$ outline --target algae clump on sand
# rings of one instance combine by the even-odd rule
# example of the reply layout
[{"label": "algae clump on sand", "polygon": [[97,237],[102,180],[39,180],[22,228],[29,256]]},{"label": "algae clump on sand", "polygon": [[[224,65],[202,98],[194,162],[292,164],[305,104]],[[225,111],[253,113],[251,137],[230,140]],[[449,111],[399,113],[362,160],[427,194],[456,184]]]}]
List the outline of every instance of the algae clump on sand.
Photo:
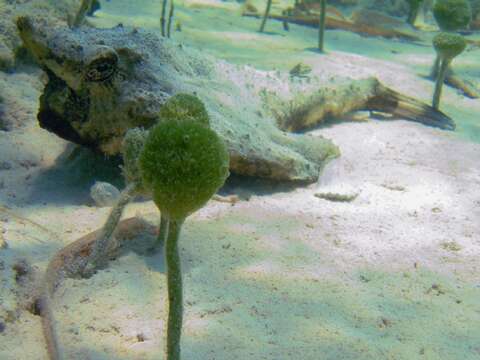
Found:
[{"label": "algae clump on sand", "polygon": [[432,104],[432,108],[438,109],[440,98],[442,88],[448,68],[453,59],[464,51],[466,47],[466,40],[460,35],[449,33],[440,33],[433,38],[433,45],[440,61],[440,67],[438,72]]},{"label": "algae clump on sand", "polygon": [[139,158],[139,165],[144,185],[153,195],[153,200],[161,212],[161,227],[159,235],[159,243],[163,243],[163,236],[167,235],[165,247],[165,255],[167,267],[167,282],[169,311],[167,326],[167,360],[180,360],[180,344],[183,316],[183,293],[180,256],[178,246],[180,231],[185,218],[205,205],[206,203],[224,183],[229,174],[229,155],[225,144],[215,132],[205,125],[205,119],[201,115],[199,120],[195,116],[176,119],[168,117],[151,129]]},{"label": "algae clump on sand", "polygon": [[470,3],[466,0],[437,0],[434,5],[433,12],[434,17],[438,25],[442,31],[455,31],[467,27],[471,20],[472,15]]},{"label": "algae clump on sand", "polygon": [[152,189],[154,201],[161,211],[172,219],[179,219],[184,218],[203,206],[223,183],[228,175],[229,156],[223,142],[214,131],[195,121],[191,120],[178,121],[174,120],[167,120],[158,124],[151,130],[140,158],[140,166],[144,184]]}]

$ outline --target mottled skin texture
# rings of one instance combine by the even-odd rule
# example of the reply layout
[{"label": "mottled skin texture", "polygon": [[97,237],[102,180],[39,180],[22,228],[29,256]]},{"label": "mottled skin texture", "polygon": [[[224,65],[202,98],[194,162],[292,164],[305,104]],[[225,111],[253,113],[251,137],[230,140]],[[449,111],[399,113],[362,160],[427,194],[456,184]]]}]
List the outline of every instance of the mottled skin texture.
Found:
[{"label": "mottled skin texture", "polygon": [[22,44],[16,29],[15,22],[17,16],[26,15],[47,21],[52,24],[57,24],[66,25],[69,18],[77,11],[79,4],[79,0],[0,0],[0,70],[11,71],[15,66],[16,52]]},{"label": "mottled skin texture", "polygon": [[[19,32],[25,46],[48,74],[49,81],[41,98],[38,118],[41,126],[68,140],[112,155],[118,153],[123,136],[128,129],[141,126],[149,127],[158,121],[157,115],[161,106],[171,95],[182,92],[197,95],[205,105],[211,119],[211,126],[226,142],[231,157],[230,170],[235,173],[278,180],[315,182],[325,162],[339,154],[337,147],[324,138],[286,132],[312,127],[330,116],[341,116],[350,111],[369,109],[395,113],[399,103],[406,103],[410,110],[416,107],[412,120],[452,129],[453,123],[444,115],[437,112],[429,113],[430,109],[412,99],[404,97],[399,101],[398,94],[391,91],[385,99],[385,88],[374,79],[353,82],[342,89],[332,88],[321,89],[307,96],[302,95],[299,101],[288,102],[284,98],[276,102],[275,108],[266,106],[265,96],[259,96],[263,89],[265,94],[281,89],[291,101],[303,90],[288,79],[288,73],[283,77],[248,67],[235,66],[216,59],[147,31],[120,27],[109,29],[82,28],[72,31],[66,28],[54,28],[34,23],[25,17],[17,21]],[[258,88],[259,78],[264,88]],[[289,105],[282,110],[282,103]],[[292,103],[296,108],[288,108]],[[306,112],[309,117],[301,117]]]}]

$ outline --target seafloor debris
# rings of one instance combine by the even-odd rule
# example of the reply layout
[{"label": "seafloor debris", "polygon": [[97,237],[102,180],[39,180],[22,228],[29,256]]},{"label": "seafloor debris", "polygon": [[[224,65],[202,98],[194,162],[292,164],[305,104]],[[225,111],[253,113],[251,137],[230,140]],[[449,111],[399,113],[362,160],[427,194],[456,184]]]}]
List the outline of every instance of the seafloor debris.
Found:
[{"label": "seafloor debris", "polygon": [[[374,36],[383,37],[389,39],[398,39],[412,41],[421,41],[420,37],[412,33],[387,27],[375,26],[363,23],[359,23],[349,20],[331,16],[326,16],[325,23],[325,29],[334,29],[350,31],[363,36]],[[319,16],[316,14],[307,14],[292,12],[289,15],[288,12],[284,14],[270,14],[269,17],[275,20],[318,28],[319,26]],[[253,12],[244,12],[243,15],[253,17],[259,17],[258,13]]]},{"label": "seafloor debris", "polygon": [[90,188],[90,196],[94,201],[96,206],[101,207],[112,206],[117,200],[120,195],[120,191],[113,185],[109,183],[103,182],[97,182]]}]

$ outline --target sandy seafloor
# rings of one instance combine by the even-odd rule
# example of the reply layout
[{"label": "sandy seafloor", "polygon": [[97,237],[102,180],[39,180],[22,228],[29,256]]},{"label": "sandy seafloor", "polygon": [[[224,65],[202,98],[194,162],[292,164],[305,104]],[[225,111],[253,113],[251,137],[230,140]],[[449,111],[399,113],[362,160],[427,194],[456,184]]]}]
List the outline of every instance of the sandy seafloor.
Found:
[{"label": "sandy seafloor", "polygon": [[[236,179],[227,187],[227,193],[251,193],[251,199],[234,205],[212,202],[186,221],[181,242],[185,292],[185,316],[182,348],[184,360],[279,359],[309,360],[324,359],[480,359],[480,100],[467,99],[449,87],[445,88],[441,108],[456,120],[459,130],[451,133],[401,120],[381,121],[372,119],[329,123],[311,132],[331,139],[341,148],[342,158],[331,165],[329,188],[360,191],[353,203],[330,202],[313,196],[320,190],[317,184],[301,187],[269,186],[256,181]],[[110,210],[93,206],[87,190],[94,180],[109,180],[109,170],[98,158],[82,164],[68,160],[73,147],[37,126],[35,116],[43,78],[38,70],[27,69],[15,74],[0,73],[0,80],[7,103],[5,115],[23,126],[0,134],[0,216],[1,238],[9,245],[0,251],[0,360],[46,359],[39,317],[24,310],[31,294],[30,283],[35,283],[44,271],[49,258],[61,247],[101,226]],[[250,64],[261,69],[287,71],[300,61],[311,65],[315,76],[339,75],[360,78],[373,75],[394,89],[429,102],[434,84],[423,78],[433,60],[433,51],[428,45],[432,33],[423,34],[424,45],[363,37],[342,31],[328,31],[326,36],[327,56],[308,50],[316,44],[316,30],[292,25],[289,33],[283,31],[280,23],[268,22],[268,34],[257,34],[258,20],[239,17],[239,4],[222,2],[177,3],[177,17],[182,23],[182,32],[173,34],[180,41],[202,47],[205,51],[240,64]],[[130,251],[89,279],[66,281],[55,307],[62,347],[69,359],[114,360],[163,359],[166,286],[162,255],[146,257]],[[117,23],[158,28],[159,3],[153,1],[112,0],[90,21],[98,26],[111,26]],[[454,62],[458,73],[478,79],[478,49],[463,55]],[[129,206],[125,216],[144,216],[156,223],[159,213],[151,201],[138,201]],[[16,263],[29,263],[35,276],[19,276],[12,268]]]}]

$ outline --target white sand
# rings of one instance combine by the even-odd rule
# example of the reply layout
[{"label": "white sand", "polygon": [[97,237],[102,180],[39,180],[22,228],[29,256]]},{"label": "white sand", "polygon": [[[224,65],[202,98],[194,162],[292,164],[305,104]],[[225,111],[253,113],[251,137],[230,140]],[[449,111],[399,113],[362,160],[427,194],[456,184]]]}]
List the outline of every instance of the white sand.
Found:
[{"label": "white sand", "polygon": [[[480,144],[467,141],[480,133],[477,117],[480,101],[465,99],[450,88],[445,90],[444,109],[458,122],[459,133],[451,133],[400,120],[333,123],[312,132],[332,139],[341,148],[342,158],[332,165],[335,176],[328,183],[360,194],[350,203],[332,202],[313,196],[323,188],[315,186],[268,192],[261,186],[242,184],[238,189],[255,192],[251,199],[233,205],[213,202],[186,221],[181,242],[185,284],[185,316],[182,346],[184,360],[283,359],[460,359],[480,359]],[[9,247],[0,251],[0,319],[9,319],[0,337],[0,360],[46,359],[39,318],[24,310],[34,278],[17,284],[12,266],[24,258],[40,277],[54,251],[102,225],[110,209],[89,206],[87,183],[77,179],[78,173],[67,174],[68,161],[58,159],[68,144],[39,128],[35,121],[36,100],[41,90],[38,75],[0,75],[0,80],[18,100],[7,116],[20,115],[25,127],[0,135],[0,162],[7,161],[13,168],[0,171],[0,203],[44,228],[0,211],[0,233]],[[280,35],[259,35],[252,32],[259,25],[257,20],[238,17],[222,8],[215,10],[178,8],[184,31],[174,37],[208,46],[205,50],[239,63],[248,62],[259,67],[287,70],[300,61],[310,64],[317,76],[341,75],[359,78],[374,74],[388,85],[428,102],[433,85],[417,75],[426,72],[434,54],[428,48],[384,40],[363,38],[343,32],[327,32],[327,48],[332,49],[326,57],[303,49],[315,44],[315,31],[295,26],[285,35],[279,23],[270,22],[267,28]],[[165,276],[162,255],[147,258],[132,252],[118,259],[90,279],[66,281],[55,308],[63,346],[70,359],[162,359],[165,313]],[[120,0],[107,3],[96,22],[105,25],[120,21],[156,26],[154,9],[135,1],[135,11],[127,6],[133,2]],[[125,216],[143,216],[157,222],[156,208],[149,202],[131,204]],[[459,72],[470,64],[478,51],[458,60]],[[220,38],[224,29],[239,42],[232,44]],[[253,36],[266,48],[248,48]],[[393,48],[402,55],[390,53]]]}]

